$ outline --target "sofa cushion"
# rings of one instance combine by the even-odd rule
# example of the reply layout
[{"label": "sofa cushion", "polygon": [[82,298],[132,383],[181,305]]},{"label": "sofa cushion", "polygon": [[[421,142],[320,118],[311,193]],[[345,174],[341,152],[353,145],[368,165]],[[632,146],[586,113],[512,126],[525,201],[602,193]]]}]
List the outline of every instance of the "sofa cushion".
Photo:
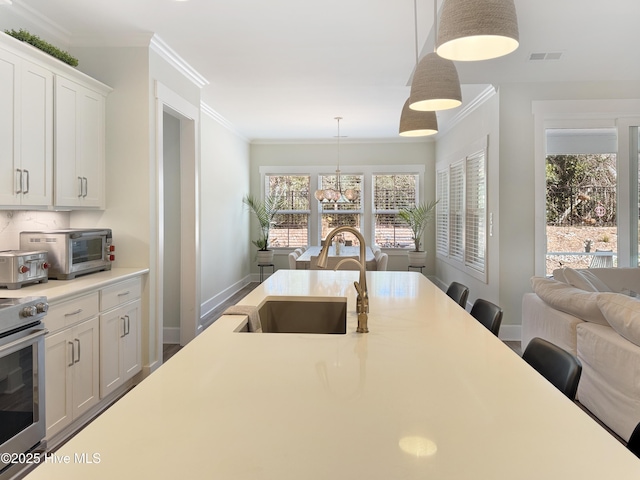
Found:
[{"label": "sofa cushion", "polygon": [[583,320],[607,326],[609,325],[598,306],[597,301],[598,296],[603,294],[596,292],[587,292],[564,283],[555,280],[551,280],[541,277],[532,277],[531,282],[534,292],[546,303],[556,309],[575,316]]},{"label": "sofa cushion", "polygon": [[614,330],[623,337],[636,345],[640,345],[640,300],[622,294],[612,293],[604,293],[598,296],[597,304],[603,315]]},{"label": "sofa cushion", "polygon": [[601,280],[594,274],[588,270],[577,270],[570,268],[564,268],[563,273],[566,283],[582,290],[594,292],[611,292],[611,289]]}]

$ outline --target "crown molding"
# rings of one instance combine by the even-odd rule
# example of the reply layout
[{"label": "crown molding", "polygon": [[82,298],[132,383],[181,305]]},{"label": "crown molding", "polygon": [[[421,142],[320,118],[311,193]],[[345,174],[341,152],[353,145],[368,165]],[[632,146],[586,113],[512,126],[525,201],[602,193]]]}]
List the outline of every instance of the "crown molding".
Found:
[{"label": "crown molding", "polygon": [[208,80],[200,74],[181,57],[166,43],[156,34],[151,37],[150,44],[150,49],[158,54],[197,86],[201,88],[209,84]]},{"label": "crown molding", "polygon": [[466,104],[456,112],[456,114],[449,119],[444,126],[444,129],[440,130],[435,136],[438,138],[450,131],[455,126],[461,122],[497,93],[497,87],[490,85],[471,101]]},{"label": "crown molding", "polygon": [[70,32],[61,26],[57,24],[31,7],[27,5],[21,0],[13,0],[9,2],[12,13],[20,17],[36,26],[40,30],[47,33],[47,36],[53,40],[67,46],[70,45],[72,36]]},{"label": "crown molding", "polygon": [[202,112],[217,122],[222,126],[245,142],[250,143],[249,139],[248,139],[237,130],[234,125],[210,106],[204,102],[201,102],[200,107]]}]

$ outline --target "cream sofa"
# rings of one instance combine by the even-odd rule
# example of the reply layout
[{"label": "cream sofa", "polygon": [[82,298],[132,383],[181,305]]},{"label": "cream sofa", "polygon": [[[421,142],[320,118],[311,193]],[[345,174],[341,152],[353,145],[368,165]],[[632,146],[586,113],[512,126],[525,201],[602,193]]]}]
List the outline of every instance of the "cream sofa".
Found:
[{"label": "cream sofa", "polygon": [[626,441],[640,419],[640,295],[640,268],[603,268],[582,270],[562,269],[554,271],[554,279],[532,277],[533,292],[524,295],[522,309],[522,346],[523,350],[533,337],[542,337],[577,355],[583,366],[577,396],[579,401],[605,424]]}]

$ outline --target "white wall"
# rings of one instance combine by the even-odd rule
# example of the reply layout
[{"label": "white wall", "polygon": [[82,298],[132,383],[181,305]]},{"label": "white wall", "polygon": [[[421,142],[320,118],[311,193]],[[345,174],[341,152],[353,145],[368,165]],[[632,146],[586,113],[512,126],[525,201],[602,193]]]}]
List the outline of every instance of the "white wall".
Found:
[{"label": "white wall", "polygon": [[249,264],[250,254],[247,239],[249,235],[249,217],[242,204],[242,198],[249,188],[249,146],[247,141],[229,130],[209,115],[201,113],[201,208],[200,215],[201,231],[201,283],[202,313],[203,317],[220,303],[249,282]]},{"label": "white wall", "polygon": [[[437,139],[436,148],[437,162],[452,158],[462,158],[461,154],[467,154],[471,152],[462,152],[464,148],[481,140],[488,137],[487,180],[487,214],[493,214],[493,235],[487,238],[487,279],[486,283],[467,274],[461,270],[441,259],[436,259],[436,276],[444,289],[454,280],[468,286],[470,291],[468,301],[471,305],[478,297],[500,304],[499,291],[500,277],[499,273],[500,247],[500,218],[499,199],[502,193],[499,183],[499,173],[501,169],[499,141],[500,136],[498,112],[500,95],[495,94],[476,109],[466,116],[452,129]],[[511,323],[509,315],[505,312],[503,324]]]},{"label": "white wall", "polygon": [[500,216],[502,227],[500,235],[500,284],[499,299],[505,311],[505,322],[521,324],[521,295],[531,290],[530,277],[534,275],[534,225],[535,221],[534,162],[534,118],[532,114],[532,102],[538,100],[634,99],[640,98],[640,82],[605,82],[559,83],[549,82],[536,84],[508,84],[500,87]]},{"label": "white wall", "polygon": [[[363,142],[346,140],[340,144],[340,163],[343,171],[353,166],[382,165],[425,165],[424,200],[433,200],[435,195],[435,172],[434,142],[429,140],[413,141]],[[320,143],[259,143],[251,145],[251,178],[250,193],[257,196],[261,195],[262,184],[259,169],[266,166],[327,166],[327,172],[335,172],[337,160],[337,147],[334,140]],[[389,255],[388,270],[407,270],[406,252],[398,252],[398,255]],[[276,253],[273,260],[277,268],[288,268],[288,249]],[[431,225],[427,230],[425,247],[428,252],[435,252],[433,229]],[[252,230],[251,235],[247,242],[251,249],[251,267],[253,272],[257,272],[257,266],[254,260],[255,247],[250,244],[250,239],[257,237],[257,232]],[[429,254],[424,274],[429,275],[435,271],[434,256]]]}]

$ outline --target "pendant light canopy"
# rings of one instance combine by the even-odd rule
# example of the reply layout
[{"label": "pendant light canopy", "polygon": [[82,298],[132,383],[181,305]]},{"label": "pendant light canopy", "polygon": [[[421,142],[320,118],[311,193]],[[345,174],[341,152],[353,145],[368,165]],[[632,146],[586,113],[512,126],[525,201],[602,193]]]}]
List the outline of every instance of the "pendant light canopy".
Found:
[{"label": "pendant light canopy", "polygon": [[437,52],[441,57],[458,61],[475,61],[496,58],[510,53],[517,49],[519,42],[519,35],[516,10],[513,0],[445,0],[443,5],[439,31],[437,37]]},{"label": "pendant light canopy", "polygon": [[409,98],[405,103],[402,110],[400,121],[399,132],[400,136],[411,137],[426,136],[436,134],[438,131],[438,125],[436,113],[432,111],[417,111],[409,108]]}]

